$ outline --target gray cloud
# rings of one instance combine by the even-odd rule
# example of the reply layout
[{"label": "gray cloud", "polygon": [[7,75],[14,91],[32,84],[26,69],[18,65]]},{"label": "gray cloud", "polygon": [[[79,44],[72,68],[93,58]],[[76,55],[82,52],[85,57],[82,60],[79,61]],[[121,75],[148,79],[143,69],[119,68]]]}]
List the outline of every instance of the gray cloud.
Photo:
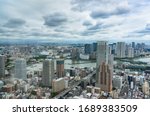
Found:
[{"label": "gray cloud", "polygon": [[82,23],[84,24],[82,25],[87,26],[91,26],[93,24],[89,21],[86,21]]},{"label": "gray cloud", "polygon": [[81,36],[89,36],[93,35],[98,32],[102,29],[102,24],[98,23],[99,24],[87,26],[87,29],[82,32],[81,31]]},{"label": "gray cloud", "polygon": [[[76,11],[80,11],[81,12],[86,10],[91,9],[92,6],[95,6],[98,2],[102,2],[104,0],[72,0],[71,3],[73,5],[72,10]],[[93,7],[93,8],[94,8],[95,7]]]},{"label": "gray cloud", "polygon": [[113,15],[120,15],[128,13],[130,10],[128,3],[126,0],[125,1],[113,0],[72,0],[71,4],[72,2],[72,6],[73,4],[72,10],[77,11],[83,12],[84,11],[89,11],[91,12],[90,15],[92,18],[105,18],[109,17]]},{"label": "gray cloud", "polygon": [[67,20],[67,18],[65,14],[57,12],[54,13],[44,17],[45,23],[44,21],[44,25],[46,25],[50,27],[60,26],[60,25],[64,24]]},{"label": "gray cloud", "polygon": [[108,10],[101,10],[91,11],[93,12],[89,15],[93,18],[107,18],[113,15],[120,15],[125,14],[129,12],[129,9],[125,8],[123,8],[119,7],[121,8],[117,8],[114,10],[106,11]]},{"label": "gray cloud", "polygon": [[100,31],[98,30],[86,30],[80,33],[81,36],[89,36],[93,35],[98,32]]},{"label": "gray cloud", "polygon": [[5,26],[3,27],[14,28],[18,28],[23,26],[23,24],[24,26],[26,22],[22,19],[18,19],[16,18],[17,19],[12,19],[8,20],[8,22],[2,26]]},{"label": "gray cloud", "polygon": [[145,35],[150,35],[150,24],[147,24],[144,29],[137,31],[133,32],[136,33],[137,33]]},{"label": "gray cloud", "polygon": [[97,23],[99,24],[93,25],[87,28],[89,30],[98,30],[102,28],[102,24],[101,24]]}]

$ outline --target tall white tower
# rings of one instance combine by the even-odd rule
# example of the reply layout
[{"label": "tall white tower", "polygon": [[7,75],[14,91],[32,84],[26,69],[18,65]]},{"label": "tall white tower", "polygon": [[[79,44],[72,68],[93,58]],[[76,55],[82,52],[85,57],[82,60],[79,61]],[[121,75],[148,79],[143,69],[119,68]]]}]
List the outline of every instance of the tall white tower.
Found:
[{"label": "tall white tower", "polygon": [[125,56],[125,48],[126,50],[125,42],[117,42],[117,57],[120,58],[124,58]]}]

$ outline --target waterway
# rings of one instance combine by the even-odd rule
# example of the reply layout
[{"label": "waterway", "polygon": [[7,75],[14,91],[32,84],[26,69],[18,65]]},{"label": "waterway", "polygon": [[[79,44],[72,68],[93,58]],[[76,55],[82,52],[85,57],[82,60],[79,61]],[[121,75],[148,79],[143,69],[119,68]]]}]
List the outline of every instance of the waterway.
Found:
[{"label": "waterway", "polygon": [[[82,68],[86,68],[84,67],[91,68],[95,68],[96,66],[96,62],[92,61],[84,61],[78,60],[80,61],[75,61],[68,59],[69,60],[65,60],[64,64],[65,62],[64,67],[66,69],[70,69],[71,67]],[[32,66],[28,66],[27,69],[28,71],[33,70],[42,70],[42,61],[41,63],[33,64]],[[134,60],[137,61],[146,62],[150,64],[150,58],[141,58]],[[54,69],[56,69],[56,62],[55,64],[54,67],[55,65]]]},{"label": "waterway", "polygon": [[91,68],[89,67],[94,68],[96,67],[96,62],[92,61],[77,61],[69,60],[65,60],[65,69],[68,69],[72,67],[82,68],[86,67]]},{"label": "waterway", "polygon": [[145,62],[149,64],[150,64],[150,58],[148,57],[143,57],[145,58],[141,58],[134,60],[137,61]]}]

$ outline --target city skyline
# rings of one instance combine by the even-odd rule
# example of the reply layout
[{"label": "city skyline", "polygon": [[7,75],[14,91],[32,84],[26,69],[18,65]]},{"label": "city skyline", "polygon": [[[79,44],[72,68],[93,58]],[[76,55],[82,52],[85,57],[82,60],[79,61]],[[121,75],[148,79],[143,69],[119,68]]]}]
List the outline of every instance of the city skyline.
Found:
[{"label": "city skyline", "polygon": [[108,41],[99,41],[95,43],[79,45],[67,45],[63,46],[60,45],[52,46],[48,44],[44,45],[8,45],[6,44],[0,45],[0,64],[1,64],[0,71],[0,99],[150,99],[150,87],[149,89],[150,82],[150,47],[143,43],[136,43],[134,42],[130,43],[120,42],[109,44],[108,45]]},{"label": "city skyline", "polygon": [[4,39],[13,40],[30,39],[28,40],[36,39],[47,40],[52,42],[69,41],[95,41],[99,40],[114,41],[148,41],[150,36],[149,34],[150,32],[150,13],[149,15],[150,7],[150,0],[144,0],[143,1],[137,0],[121,0],[123,1],[115,0],[56,0],[44,0],[40,1],[34,0],[21,0],[23,1],[15,0],[1,0],[0,3],[1,10],[0,13],[0,40]]}]

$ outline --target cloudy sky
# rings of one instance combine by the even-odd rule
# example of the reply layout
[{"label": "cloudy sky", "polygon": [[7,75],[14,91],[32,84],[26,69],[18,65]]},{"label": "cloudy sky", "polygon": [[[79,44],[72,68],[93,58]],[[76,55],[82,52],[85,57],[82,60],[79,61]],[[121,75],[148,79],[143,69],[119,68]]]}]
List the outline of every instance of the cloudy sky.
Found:
[{"label": "cloudy sky", "polygon": [[57,41],[64,40],[80,40],[84,41],[89,40],[102,40],[133,41],[150,40],[150,0],[0,0],[0,39],[45,39]]}]

